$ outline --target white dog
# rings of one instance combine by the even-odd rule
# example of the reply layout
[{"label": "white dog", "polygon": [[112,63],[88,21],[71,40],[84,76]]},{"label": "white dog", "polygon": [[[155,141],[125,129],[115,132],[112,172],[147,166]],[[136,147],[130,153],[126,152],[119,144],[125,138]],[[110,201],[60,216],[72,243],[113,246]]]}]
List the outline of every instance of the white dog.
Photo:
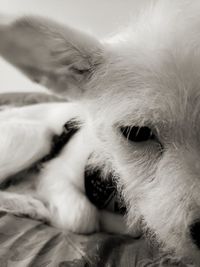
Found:
[{"label": "white dog", "polygon": [[[88,110],[90,127],[83,130],[83,135],[91,134],[102,153],[95,157],[95,165],[105,167],[105,158],[109,168],[114,169],[119,175],[119,187],[123,189],[123,193],[128,209],[127,222],[131,230],[139,227],[151,237],[158,242],[163,250],[175,253],[176,256],[190,258],[199,265],[200,261],[200,141],[199,133],[200,89],[200,2],[196,0],[191,1],[183,0],[157,0],[149,1],[131,26],[112,40],[100,42],[91,37],[69,28],[57,24],[48,20],[37,18],[23,18],[7,26],[2,26],[0,30],[0,52],[5,58],[18,67],[32,79],[43,84],[60,94],[67,95],[73,93],[80,100],[84,110]],[[62,108],[58,109],[56,120],[62,120],[61,126],[65,123]],[[56,166],[61,159],[57,158],[55,162]],[[41,123],[39,132],[44,129]],[[48,174],[46,179],[52,179]],[[38,134],[38,138],[45,135]],[[79,145],[84,146],[81,141]]]},{"label": "white dog", "polygon": [[[95,137],[90,117],[85,110],[80,104],[63,102],[56,104],[40,104],[32,106],[19,108],[10,108],[0,112],[0,148],[1,152],[0,161],[0,173],[1,189],[5,189],[0,193],[0,209],[6,211],[16,214],[28,215],[30,217],[46,221],[63,230],[69,230],[80,233],[90,233],[102,229],[111,232],[126,233],[126,228],[122,216],[106,211],[99,211],[95,205],[91,203],[86,195],[87,191],[91,189],[88,184],[88,190],[85,184],[90,175],[92,175],[94,170],[101,167],[93,163],[95,155],[95,150],[102,154],[102,149],[100,149],[98,139]],[[104,170],[104,178],[108,177]],[[97,192],[88,192],[92,194]],[[22,178],[26,175],[26,179]]]}]

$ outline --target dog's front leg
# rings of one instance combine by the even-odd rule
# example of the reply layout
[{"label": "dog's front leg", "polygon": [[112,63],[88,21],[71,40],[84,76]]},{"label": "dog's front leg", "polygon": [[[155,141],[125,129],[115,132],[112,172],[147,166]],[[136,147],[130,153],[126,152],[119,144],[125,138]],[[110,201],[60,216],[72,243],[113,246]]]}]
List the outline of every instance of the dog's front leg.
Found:
[{"label": "dog's front leg", "polygon": [[70,155],[66,158],[62,157],[58,157],[53,160],[45,168],[41,174],[37,191],[40,197],[44,199],[44,201],[48,203],[49,210],[51,215],[51,219],[50,223],[60,229],[64,231],[69,230],[78,233],[84,234],[93,232],[99,230],[99,213],[96,207],[90,202],[85,194],[84,189],[81,184],[83,183],[84,177],[82,172],[78,163],[75,169],[73,167],[67,160]]},{"label": "dog's front leg", "polygon": [[93,145],[92,136],[86,125],[81,125],[79,131],[72,138],[57,157],[48,162],[41,173],[37,190],[38,194],[48,203],[52,219],[50,223],[63,230],[69,230],[80,233],[90,233],[99,229],[99,213],[97,209],[88,199],[85,193],[84,180],[84,173],[87,160],[94,148]]},{"label": "dog's front leg", "polygon": [[1,150],[0,159],[0,182],[7,178],[7,177],[16,173],[28,167],[43,156],[49,152],[51,144],[51,133],[48,128],[43,126],[43,124],[35,121],[31,121],[18,119],[14,120],[4,121],[0,123],[0,152]]},{"label": "dog's front leg", "polygon": [[39,160],[50,152],[52,143],[51,143],[53,136],[61,134],[64,125],[67,120],[76,115],[78,109],[76,105],[65,103],[55,103],[53,104],[40,104],[27,107],[15,108],[0,112],[0,149],[1,153],[0,156],[0,181],[5,178],[22,170],[28,167],[33,163]]}]

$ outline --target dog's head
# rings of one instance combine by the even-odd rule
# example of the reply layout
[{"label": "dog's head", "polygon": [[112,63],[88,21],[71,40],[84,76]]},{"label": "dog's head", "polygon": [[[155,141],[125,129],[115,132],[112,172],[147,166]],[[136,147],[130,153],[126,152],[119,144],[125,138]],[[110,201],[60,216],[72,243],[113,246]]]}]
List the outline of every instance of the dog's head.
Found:
[{"label": "dog's head", "polygon": [[94,128],[105,152],[114,167],[120,175],[120,184],[123,188],[124,195],[129,211],[127,217],[130,228],[136,224],[140,223],[145,231],[166,250],[172,252],[181,257],[187,256],[200,263],[200,112],[200,21],[199,17],[200,11],[199,1],[165,1],[159,0],[143,11],[137,22],[121,35],[110,42],[99,42],[93,38],[45,19],[35,18],[20,19],[8,26],[1,26],[0,31],[0,51],[2,55],[28,75],[31,79],[45,84],[56,92],[68,95],[73,91],[89,108],[94,122]]}]

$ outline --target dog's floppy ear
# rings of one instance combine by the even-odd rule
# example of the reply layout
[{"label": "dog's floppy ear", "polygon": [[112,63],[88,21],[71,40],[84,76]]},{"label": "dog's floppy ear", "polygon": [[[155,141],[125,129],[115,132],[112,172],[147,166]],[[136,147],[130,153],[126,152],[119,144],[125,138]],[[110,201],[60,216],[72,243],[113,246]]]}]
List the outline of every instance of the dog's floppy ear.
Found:
[{"label": "dog's floppy ear", "polygon": [[80,94],[84,87],[83,84],[91,76],[95,69],[103,60],[103,49],[101,45],[97,40],[90,36],[73,29],[60,25],[50,20],[36,17],[26,17],[17,20],[8,25],[0,25],[0,54],[7,60],[19,68],[34,81],[41,83],[50,89],[54,90],[58,93],[62,93],[67,94],[71,91]]}]

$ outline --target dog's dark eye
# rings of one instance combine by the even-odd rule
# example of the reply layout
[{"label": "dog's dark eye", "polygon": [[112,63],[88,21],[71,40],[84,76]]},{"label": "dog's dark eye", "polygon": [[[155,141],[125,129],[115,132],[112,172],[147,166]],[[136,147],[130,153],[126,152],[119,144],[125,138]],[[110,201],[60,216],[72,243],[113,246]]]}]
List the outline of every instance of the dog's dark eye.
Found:
[{"label": "dog's dark eye", "polygon": [[144,142],[150,140],[155,140],[155,136],[150,128],[145,126],[144,127],[130,126],[125,126],[120,128],[121,132],[126,139],[133,142]]}]

